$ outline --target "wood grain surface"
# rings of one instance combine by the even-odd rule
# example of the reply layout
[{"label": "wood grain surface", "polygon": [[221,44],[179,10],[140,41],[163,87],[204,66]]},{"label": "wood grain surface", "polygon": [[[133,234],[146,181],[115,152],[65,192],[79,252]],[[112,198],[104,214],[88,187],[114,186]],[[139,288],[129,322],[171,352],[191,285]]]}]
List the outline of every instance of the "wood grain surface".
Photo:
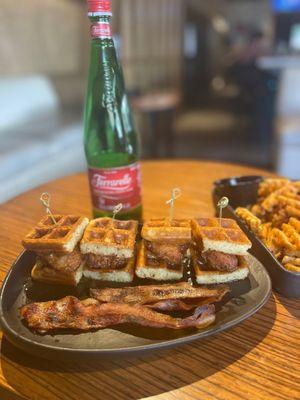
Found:
[{"label": "wood grain surface", "polygon": [[[1,345],[0,399],[69,400],[101,400],[154,398],[161,400],[213,399],[224,400],[300,399],[300,347],[299,300],[286,299],[274,293],[267,305],[253,317],[231,330],[213,337],[170,350],[162,351],[126,359],[114,359],[77,363],[47,361],[28,355],[13,347],[2,336]],[[249,174],[269,174],[263,171],[235,165],[186,161],[143,162],[144,218],[165,216],[167,210],[166,201],[172,187],[181,187],[183,194],[177,201],[175,215],[183,217],[212,215],[211,190],[213,181],[218,178]],[[19,196],[0,207],[0,278],[2,282],[11,264],[22,249],[20,241],[27,232],[40,218],[44,212],[38,200],[40,193],[46,190],[52,194],[52,209],[59,213],[79,213],[90,216],[90,203],[86,174],[80,174],[49,183]]]}]

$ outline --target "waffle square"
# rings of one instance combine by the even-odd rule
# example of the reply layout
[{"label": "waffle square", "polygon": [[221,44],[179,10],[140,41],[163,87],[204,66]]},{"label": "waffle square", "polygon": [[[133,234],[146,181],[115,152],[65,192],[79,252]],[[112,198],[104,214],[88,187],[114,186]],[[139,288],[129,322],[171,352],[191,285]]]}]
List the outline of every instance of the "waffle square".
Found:
[{"label": "waffle square", "polygon": [[197,244],[201,247],[203,252],[209,250],[214,250],[230,254],[241,255],[246,255],[248,250],[253,245],[234,220],[224,218],[220,220],[219,218],[198,218],[191,221],[193,238]]},{"label": "waffle square", "polygon": [[173,219],[171,222],[167,217],[162,219],[151,219],[145,222],[142,229],[141,235],[145,240],[152,241],[164,240],[165,241],[176,241],[176,243],[184,243],[191,240],[191,225],[189,219]]},{"label": "waffle square", "polygon": [[76,286],[82,278],[84,262],[74,271],[66,270],[58,270],[47,266],[41,263],[37,262],[33,268],[31,272],[31,277],[35,280],[46,283],[63,285],[67,285]]},{"label": "waffle square", "polygon": [[91,221],[88,225],[80,244],[81,252],[84,254],[90,253],[98,255],[115,255],[124,258],[131,258],[134,253],[135,243],[138,225],[138,222],[133,220],[123,221],[115,220],[111,218],[99,218]]},{"label": "waffle square", "polygon": [[229,282],[245,279],[249,274],[249,270],[245,256],[239,256],[239,265],[236,271],[229,272],[225,271],[213,270],[204,269],[198,261],[197,255],[195,253],[192,249],[191,254],[192,265],[194,269],[196,282],[201,285],[203,284],[207,285],[212,284],[228,283]]},{"label": "waffle square", "polygon": [[102,281],[113,282],[119,282],[123,283],[128,282],[132,282],[134,278],[135,262],[135,258],[133,257],[127,260],[127,262],[124,268],[117,269],[109,268],[102,268],[96,269],[90,268],[86,265],[83,271],[83,276],[90,279]]},{"label": "waffle square", "polygon": [[151,279],[161,281],[166,281],[179,280],[183,278],[183,264],[175,268],[169,265],[163,261],[156,261],[155,265],[149,262],[148,257],[148,253],[143,240],[142,240],[139,246],[137,259],[135,272],[137,277],[144,279]]},{"label": "waffle square", "polygon": [[37,252],[57,252],[68,253],[73,251],[76,245],[81,238],[85,229],[88,224],[88,218],[76,215],[57,215],[53,215],[57,223],[55,225],[50,216],[46,215],[26,236],[23,240],[22,243],[25,248]]}]

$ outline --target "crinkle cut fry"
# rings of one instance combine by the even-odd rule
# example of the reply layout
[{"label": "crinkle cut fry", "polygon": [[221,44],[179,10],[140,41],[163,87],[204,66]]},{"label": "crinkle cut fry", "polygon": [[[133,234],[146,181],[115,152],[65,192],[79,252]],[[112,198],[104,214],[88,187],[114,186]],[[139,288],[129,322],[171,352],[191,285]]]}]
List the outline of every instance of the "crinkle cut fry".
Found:
[{"label": "crinkle cut fry", "polygon": [[272,242],[278,246],[280,248],[284,248],[290,250],[294,249],[293,248],[293,245],[289,240],[285,233],[280,230],[277,228],[273,228],[270,234],[270,238]]},{"label": "crinkle cut fry", "polygon": [[300,200],[291,198],[288,197],[283,195],[279,195],[278,198],[278,205],[279,203],[280,207],[285,208],[289,206],[299,210],[300,208]]},{"label": "crinkle cut fry", "polygon": [[285,256],[284,255],[282,262],[283,265],[288,264],[292,264],[296,266],[300,267],[300,259],[299,257]]},{"label": "crinkle cut fry", "polygon": [[300,273],[300,266],[294,264],[288,263],[283,265],[285,266],[284,267],[288,270],[293,272],[297,272]]},{"label": "crinkle cut fry", "polygon": [[293,227],[297,232],[299,235],[300,233],[300,221],[295,218],[294,219],[293,217],[289,219],[289,225]]},{"label": "crinkle cut fry", "polygon": [[300,201],[300,197],[298,194],[298,189],[294,187],[290,182],[283,187],[280,188],[269,194],[269,195],[262,199],[261,203],[261,207],[268,212],[273,212],[278,206],[283,207],[290,205],[299,208]]},{"label": "crinkle cut fry", "polygon": [[283,223],[287,223],[289,219],[289,217],[286,212],[285,208],[281,208],[279,209],[278,209],[272,213],[272,223],[273,227],[276,227],[280,229]]},{"label": "crinkle cut fry", "polygon": [[292,226],[288,224],[283,224],[282,228],[282,232],[283,231],[290,242],[296,250],[300,250],[300,236],[293,226]]},{"label": "crinkle cut fry", "polygon": [[33,303],[23,306],[20,311],[21,318],[26,321],[27,325],[32,329],[40,333],[44,333],[55,330],[65,329],[80,330],[85,331],[128,323],[157,328],[181,329],[186,328],[204,328],[214,322],[215,318],[215,308],[211,304],[202,306],[197,308],[192,316],[180,319],[172,317],[168,315],[159,313],[143,306],[114,303],[106,303],[100,304],[96,299],[88,299],[81,301],[71,295],[59,300],[39,303]]},{"label": "crinkle cut fry", "polygon": [[294,217],[298,219],[300,219],[300,209],[298,209],[294,207],[288,205],[285,209],[288,216],[290,217]]},{"label": "crinkle cut fry", "polygon": [[269,222],[261,225],[261,230],[260,228],[259,234],[260,238],[264,241],[267,241],[269,235],[272,229],[272,224]]},{"label": "crinkle cut fry", "polygon": [[300,192],[300,181],[294,181],[293,184],[294,188],[295,186]]},{"label": "crinkle cut fry", "polygon": [[236,214],[242,219],[244,220],[250,229],[254,232],[259,233],[261,226],[262,223],[260,219],[257,217],[250,211],[247,208],[239,207],[236,210]]},{"label": "crinkle cut fry", "polygon": [[284,186],[289,182],[288,179],[275,178],[271,178],[263,181],[259,184],[258,195],[260,197],[265,197]]},{"label": "crinkle cut fry", "polygon": [[266,212],[264,208],[259,204],[255,204],[251,207],[250,211],[258,218],[261,219],[265,216]]}]

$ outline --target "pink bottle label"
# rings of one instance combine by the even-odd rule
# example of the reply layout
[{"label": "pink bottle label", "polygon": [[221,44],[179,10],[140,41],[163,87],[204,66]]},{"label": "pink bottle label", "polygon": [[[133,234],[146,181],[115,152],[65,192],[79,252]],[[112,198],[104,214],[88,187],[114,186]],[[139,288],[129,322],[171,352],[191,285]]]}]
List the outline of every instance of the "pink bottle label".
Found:
[{"label": "pink bottle label", "polygon": [[111,38],[112,36],[112,32],[110,24],[107,22],[98,22],[91,25],[91,30],[90,32],[92,37],[95,38]]},{"label": "pink bottle label", "polygon": [[91,191],[93,206],[98,209],[105,211],[112,211],[117,204],[122,203],[122,211],[127,211],[141,204],[141,180],[140,163],[135,163],[128,166],[116,168],[104,168],[106,169],[89,168],[89,180]]}]

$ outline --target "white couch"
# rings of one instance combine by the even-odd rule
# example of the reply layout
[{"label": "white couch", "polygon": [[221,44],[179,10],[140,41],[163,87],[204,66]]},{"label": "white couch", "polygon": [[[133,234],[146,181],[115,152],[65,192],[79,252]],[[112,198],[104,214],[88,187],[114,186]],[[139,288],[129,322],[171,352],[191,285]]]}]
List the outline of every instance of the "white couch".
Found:
[{"label": "white couch", "polygon": [[25,191],[53,179],[69,174],[85,170],[86,166],[83,148],[83,136],[82,113],[78,112],[62,111],[57,94],[49,79],[43,76],[29,76],[11,79],[0,79],[0,196],[0,204]]}]

